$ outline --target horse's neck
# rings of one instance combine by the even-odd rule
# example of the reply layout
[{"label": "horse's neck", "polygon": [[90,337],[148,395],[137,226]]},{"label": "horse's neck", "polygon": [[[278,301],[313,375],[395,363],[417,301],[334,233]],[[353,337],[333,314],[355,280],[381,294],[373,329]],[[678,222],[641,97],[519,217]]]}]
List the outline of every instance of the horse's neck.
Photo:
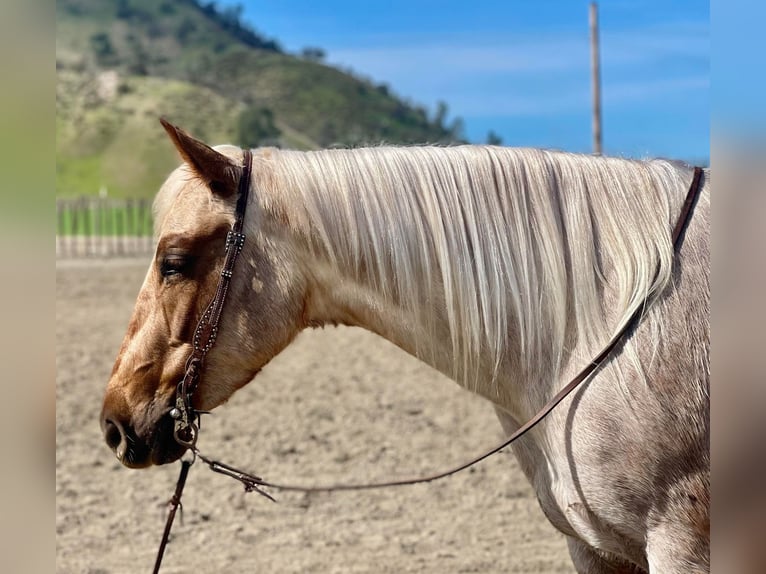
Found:
[{"label": "horse's neck", "polygon": [[[534,387],[539,400],[557,386],[559,370],[570,357],[580,364],[589,360],[610,337],[601,305],[610,298],[598,272],[608,272],[609,262],[596,260],[604,254],[598,249],[595,227],[582,217],[590,212],[590,191],[608,175],[589,158],[577,159],[570,169],[579,175],[562,184],[541,175],[548,166],[535,164],[535,154],[497,152],[499,163],[515,165],[503,176],[515,182],[499,184],[479,175],[449,191],[437,187],[444,183],[431,173],[438,159],[420,152],[422,163],[409,165],[382,181],[386,191],[381,197],[357,167],[348,168],[357,158],[326,156],[289,156],[289,168],[277,168],[265,185],[264,205],[276,216],[276,229],[286,234],[306,273],[309,293],[306,311],[310,324],[340,323],[362,327],[380,335],[508,410]],[[663,212],[648,197],[632,204],[626,192],[600,207],[611,226],[600,231],[616,235],[609,240],[618,247],[636,243],[621,231],[641,222],[648,236],[661,235]],[[456,215],[463,200],[454,194],[491,186],[486,195],[463,198],[484,205],[467,230],[467,222]],[[608,165],[617,170],[611,185],[627,187],[635,174],[628,165]],[[654,259],[643,255],[637,268],[627,268],[628,283],[656,267]],[[482,161],[483,154],[451,152],[470,170]],[[566,209],[546,184],[572,188]],[[477,325],[494,328],[497,336],[476,342]],[[622,295],[614,301],[617,314],[626,311]],[[485,274],[492,281],[472,283],[467,278]],[[452,266],[444,275],[455,283],[446,287],[442,282],[445,266]],[[578,345],[570,345],[570,332],[577,331]],[[425,245],[441,240],[439,253]],[[483,290],[481,307],[475,305],[479,287]],[[634,293],[633,285],[621,285],[621,292]],[[635,211],[645,222],[628,220]],[[368,162],[391,159],[364,156]],[[489,348],[495,340],[501,341],[501,348]],[[430,224],[418,219],[422,213],[430,220]],[[450,251],[456,243],[469,246]],[[374,228],[365,227],[377,215]],[[621,212],[626,221],[614,219]],[[387,170],[398,169],[389,161]],[[447,232],[451,237],[433,235]]]},{"label": "horse's neck", "polygon": [[[518,363],[518,354],[508,352],[500,369],[500,374],[496,373],[494,365],[480,353],[479,359],[467,377],[453,355],[449,324],[441,309],[424,308],[420,314],[404,309],[369,286],[339,274],[336,267],[308,252],[303,252],[309,272],[309,294],[305,310],[310,326],[343,325],[358,327],[376,333],[434,368],[464,387],[483,396],[519,420],[529,418],[544,401],[547,394],[538,397],[520,391],[528,383],[515,375],[524,371]],[[544,393],[545,389],[537,385],[537,393]],[[439,287],[433,286],[436,293]]]},{"label": "horse's neck", "polygon": [[[343,262],[353,259],[350,254],[336,252],[333,256],[316,247],[318,234],[328,234],[327,230],[317,232],[311,219],[331,205],[336,209],[338,204],[348,200],[349,192],[334,189],[330,182],[323,182],[322,193],[312,197],[311,202],[323,201],[328,205],[300,205],[306,199],[295,192],[295,182],[280,181],[279,175],[271,180],[271,196],[262,197],[270,212],[276,216],[275,232],[285,233],[284,223],[288,221],[287,240],[305,272],[308,290],[304,319],[311,325],[341,324],[360,327],[378,334],[456,381],[463,386],[488,398],[506,410],[513,410],[520,390],[526,383],[516,338],[510,336],[498,363],[483,341],[470,347],[471,353],[456,353],[442,279],[439,273],[440,263],[432,253],[429,263],[431,271],[418,278],[418,289],[406,293],[404,302],[397,287],[390,286],[398,280],[388,277],[388,288],[381,287],[380,277],[370,275],[367,270],[381,268],[380,261],[357,260],[357,269],[344,268]],[[392,253],[384,266],[398,272],[396,255]],[[462,321],[471,313],[462,308]],[[461,342],[469,336],[465,333],[458,333]],[[409,262],[411,270],[418,267],[417,262]],[[374,205],[380,199],[368,200]]]},{"label": "horse's neck", "polygon": [[446,374],[451,375],[453,363],[449,350],[449,329],[446,321],[429,321],[404,309],[370,286],[341,274],[335,266],[311,253],[305,252],[309,289],[306,312],[312,325],[339,324],[364,328],[385,338],[409,353],[423,360]]}]

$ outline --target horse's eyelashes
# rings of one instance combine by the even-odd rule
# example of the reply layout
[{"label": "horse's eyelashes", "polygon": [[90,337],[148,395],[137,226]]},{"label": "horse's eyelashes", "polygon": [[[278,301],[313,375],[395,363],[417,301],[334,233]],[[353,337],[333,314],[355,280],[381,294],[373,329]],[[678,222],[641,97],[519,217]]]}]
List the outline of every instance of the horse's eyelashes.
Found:
[{"label": "horse's eyelashes", "polygon": [[163,259],[160,266],[160,272],[163,277],[167,278],[176,275],[183,274],[187,274],[190,270],[194,259],[188,256],[176,255],[166,255]]}]

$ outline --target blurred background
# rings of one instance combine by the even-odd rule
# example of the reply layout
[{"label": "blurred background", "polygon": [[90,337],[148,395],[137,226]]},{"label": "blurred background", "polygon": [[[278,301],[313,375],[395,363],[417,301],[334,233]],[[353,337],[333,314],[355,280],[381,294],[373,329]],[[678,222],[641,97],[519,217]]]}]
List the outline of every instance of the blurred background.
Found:
[{"label": "blurred background", "polygon": [[[538,2],[334,1],[59,0],[55,6],[14,0],[2,6],[0,56],[6,84],[0,95],[1,240],[9,325],[2,333],[5,390],[15,406],[0,421],[4,456],[19,463],[20,472],[4,474],[2,563],[6,571],[51,571],[51,555],[42,551],[41,533],[51,532],[50,449],[53,371],[74,367],[62,377],[71,382],[83,377],[80,362],[98,354],[98,375],[84,381],[95,405],[126,319],[141,275],[114,277],[102,258],[91,258],[110,288],[80,287],[78,255],[148,255],[151,222],[146,205],[178,159],[156,120],[162,114],[210,143],[281,146],[300,149],[363,144],[472,142],[593,152],[591,71],[588,3],[565,0]],[[716,171],[714,380],[723,382],[714,393],[714,572],[762,572],[765,498],[762,479],[766,458],[762,443],[766,434],[763,333],[764,247],[766,116],[762,102],[765,4],[751,0],[715,0],[711,5],[702,1],[615,0],[599,2],[603,146],[606,154],[640,157],[666,156],[701,165],[710,162],[710,123],[713,129]],[[92,437],[80,447],[102,457],[100,438],[86,411],[75,419],[59,404],[57,417]],[[99,497],[75,497],[61,519],[88,522]],[[88,326],[101,308],[117,303],[119,318],[109,317],[115,332],[105,337]],[[95,471],[58,453],[75,479],[93,485]],[[62,269],[65,297],[57,302],[56,271]],[[145,485],[141,482],[134,508],[146,501]],[[553,571],[546,563],[528,566],[530,571]],[[95,241],[94,237],[129,237],[129,241]],[[522,533],[509,552],[514,555],[527,534]],[[560,557],[546,547],[533,555]],[[58,322],[71,317],[58,337]],[[103,292],[95,303],[87,290]],[[171,479],[157,490],[164,497]],[[56,234],[56,255],[49,248]],[[711,26],[716,40],[711,55]]]},{"label": "blurred background", "polygon": [[[371,3],[336,0],[320,3],[296,0],[282,2],[210,0],[61,0],[56,4],[57,134],[57,193],[64,197],[106,189],[113,196],[151,195],[177,159],[155,120],[164,114],[204,140],[252,146],[275,145],[298,149],[388,143],[500,143],[517,146],[549,147],[581,152],[591,152],[591,69],[587,2],[560,1],[540,3],[483,2],[481,11],[472,5],[431,1]],[[659,2],[605,2],[599,6],[605,153],[643,157],[663,156],[706,164],[709,156],[709,9],[707,3],[691,0]]]},{"label": "blurred background", "polygon": [[[599,30],[589,25],[589,3],[559,0],[542,3],[482,2],[480,10],[472,4],[434,1],[367,3],[346,0],[265,2],[257,0],[61,0],[56,3],[56,177],[58,254],[117,254],[147,251],[151,229],[149,200],[179,159],[156,120],[163,115],[207,142],[308,150],[340,146],[465,142],[554,148],[578,152],[593,152],[593,35],[599,39],[601,129],[604,153],[634,157],[668,157],[706,166],[709,162],[709,6],[697,0],[604,2],[598,8]],[[82,238],[99,236],[98,245]]]}]

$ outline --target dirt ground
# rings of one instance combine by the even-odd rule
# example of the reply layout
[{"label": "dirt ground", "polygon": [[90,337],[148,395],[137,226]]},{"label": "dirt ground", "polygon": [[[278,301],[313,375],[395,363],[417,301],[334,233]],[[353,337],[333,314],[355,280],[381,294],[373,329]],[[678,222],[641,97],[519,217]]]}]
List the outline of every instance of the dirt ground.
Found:
[{"label": "dirt ground", "polygon": [[[548,524],[512,454],[502,453],[468,471],[436,483],[377,491],[309,495],[276,492],[277,505],[255,494],[245,494],[240,483],[213,473],[199,463],[192,468],[185,493],[183,519],[176,522],[162,572],[362,573],[573,572],[563,537]],[[308,484],[405,477],[447,468],[498,442],[502,432],[490,406],[378,337],[356,329],[341,328],[306,332],[233,399],[204,420],[199,446],[203,452],[253,471],[269,479]],[[150,572],[165,519],[165,503],[171,495],[179,468],[177,464],[138,471],[122,468],[104,443],[98,421],[103,391],[146,269],[146,261],[60,261],[57,266],[57,573],[97,573]]]}]

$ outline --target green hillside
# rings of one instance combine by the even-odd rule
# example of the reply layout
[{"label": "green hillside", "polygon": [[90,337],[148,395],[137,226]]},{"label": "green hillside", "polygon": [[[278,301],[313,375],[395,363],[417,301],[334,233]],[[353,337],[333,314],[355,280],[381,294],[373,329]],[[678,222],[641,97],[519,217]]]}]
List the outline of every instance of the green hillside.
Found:
[{"label": "green hillside", "polygon": [[277,42],[242,24],[237,8],[221,11],[211,3],[199,3],[195,0],[58,0],[57,11],[57,195],[68,196],[97,193],[102,187],[111,196],[151,196],[178,160],[156,119],[163,115],[211,143],[229,142],[244,145],[278,145],[295,149],[386,143],[450,142],[461,139],[460,121],[445,126],[443,110],[431,118],[425,109],[397,97],[389,88],[323,64],[321,49],[306,50],[303,56],[285,54]]}]

